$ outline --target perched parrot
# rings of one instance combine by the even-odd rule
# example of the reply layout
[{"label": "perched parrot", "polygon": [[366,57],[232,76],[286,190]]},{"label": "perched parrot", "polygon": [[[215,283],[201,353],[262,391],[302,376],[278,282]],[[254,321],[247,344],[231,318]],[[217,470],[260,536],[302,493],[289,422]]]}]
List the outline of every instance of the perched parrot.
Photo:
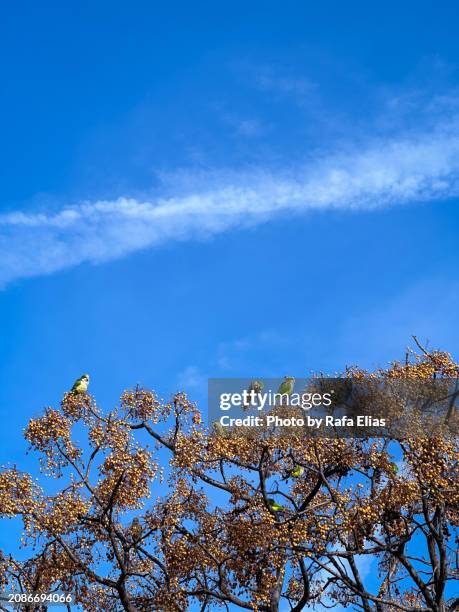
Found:
[{"label": "perched parrot", "polygon": [[[278,390],[277,389],[277,393],[283,396],[286,395],[291,395],[292,392],[295,385],[295,379],[291,376],[285,376],[284,380],[282,381]],[[284,401],[284,397],[281,398],[281,403],[285,402]]]},{"label": "perched parrot", "polygon": [[218,421],[217,421],[213,423],[213,428],[216,434],[217,434],[224,437],[226,436],[226,431],[222,424]]},{"label": "perched parrot", "polygon": [[142,535],[142,527],[140,522],[138,518],[136,517],[135,517],[132,522],[130,528],[130,532],[132,536],[134,542],[136,542],[140,540]]},{"label": "perched parrot", "polygon": [[71,392],[72,393],[76,394],[80,393],[84,393],[87,391],[90,379],[88,374],[83,374],[81,377],[76,380],[72,387]]},{"label": "perched parrot", "polygon": [[264,387],[264,383],[260,381],[257,380],[253,380],[250,385],[248,390],[249,392],[253,391],[258,394],[259,393],[261,393]]},{"label": "perched parrot", "polygon": [[298,478],[302,476],[304,472],[304,468],[303,467],[299,465],[295,465],[290,471],[289,469],[289,475],[294,478]]},{"label": "perched parrot", "polygon": [[399,470],[399,469],[398,465],[394,462],[390,462],[392,463],[390,464],[395,475],[396,474],[397,474]]},{"label": "perched parrot", "polygon": [[288,377],[286,376],[280,386],[277,392],[279,394],[285,394],[290,395],[293,391],[295,381],[295,377]]},{"label": "perched parrot", "polygon": [[284,510],[284,507],[276,502],[273,498],[268,498],[268,504],[271,510],[275,512],[281,511]]},{"label": "perched parrot", "polygon": [[[264,387],[264,383],[260,381],[256,380],[252,380],[247,390],[249,394],[253,391],[256,395],[257,394],[261,393]],[[247,402],[243,404],[243,409],[247,409],[248,408],[250,404]]]}]

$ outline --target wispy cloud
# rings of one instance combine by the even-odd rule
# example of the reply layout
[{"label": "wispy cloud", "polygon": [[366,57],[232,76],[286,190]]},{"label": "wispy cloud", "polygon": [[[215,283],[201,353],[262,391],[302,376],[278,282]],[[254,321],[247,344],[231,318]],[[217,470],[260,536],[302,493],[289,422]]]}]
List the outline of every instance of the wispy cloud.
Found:
[{"label": "wispy cloud", "polygon": [[302,98],[318,88],[317,84],[310,80],[296,75],[280,73],[272,67],[264,67],[259,73],[255,75],[255,85],[260,89],[266,91],[270,91],[286,95],[290,95]]},{"label": "wispy cloud", "polygon": [[198,367],[193,365],[188,365],[183,371],[179,373],[178,378],[178,383],[180,387],[185,390],[198,390],[202,391],[206,389],[207,379]]},{"label": "wispy cloud", "polygon": [[234,130],[234,135],[246,138],[251,138],[258,137],[266,133],[269,128],[259,118],[247,118],[241,117],[236,114],[225,111],[221,113],[221,119]]},{"label": "wispy cloud", "polygon": [[295,340],[289,337],[285,337],[278,331],[267,329],[252,334],[235,340],[221,342],[218,347],[217,354],[218,352],[217,362],[220,369],[228,374],[230,372],[234,373],[243,370],[249,371],[253,363],[258,361],[256,357],[261,351],[263,355],[264,372],[251,372],[254,376],[263,374],[272,375],[276,370],[266,357],[269,350],[290,348],[295,345]]},{"label": "wispy cloud", "polygon": [[140,250],[174,241],[208,238],[229,230],[267,222],[278,215],[330,209],[367,210],[422,201],[441,201],[459,194],[459,120],[451,120],[428,130],[371,142],[357,150],[341,146],[340,152],[324,152],[297,168],[275,173],[259,170],[242,173],[219,173],[195,180],[172,196],[151,198],[145,201],[124,197],[111,201],[96,201],[67,206],[56,212],[16,212],[0,215],[0,287],[20,278],[52,273],[85,262],[99,263],[115,259]]},{"label": "wispy cloud", "polygon": [[[459,339],[455,317],[459,307],[459,284],[437,273],[434,277],[429,277],[403,288],[401,292],[385,299],[374,308],[358,313],[353,313],[343,326],[335,356],[350,364],[358,363],[374,367],[383,366],[385,360],[393,359],[395,355],[403,358],[404,349],[414,333],[431,349],[436,349],[440,346],[457,347]],[[377,354],[379,363],[371,362]],[[381,336],[382,328],[386,332]]]}]

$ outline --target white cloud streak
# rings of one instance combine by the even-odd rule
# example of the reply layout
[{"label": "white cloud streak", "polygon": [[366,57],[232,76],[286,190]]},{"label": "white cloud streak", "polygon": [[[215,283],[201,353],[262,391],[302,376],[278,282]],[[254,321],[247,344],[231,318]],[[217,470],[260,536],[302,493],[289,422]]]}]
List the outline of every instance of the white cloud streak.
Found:
[{"label": "white cloud streak", "polygon": [[53,273],[85,262],[98,263],[116,259],[137,251],[173,241],[208,238],[234,228],[241,228],[266,222],[281,214],[303,214],[309,211],[333,209],[348,210],[371,210],[387,206],[427,201],[445,200],[459,194],[459,121],[451,121],[447,124],[423,133],[411,134],[403,138],[380,140],[358,150],[322,155],[292,171],[275,174],[264,171],[222,174],[206,177],[206,186],[194,186],[174,197],[160,197],[145,201],[124,197],[111,201],[88,202],[65,207],[55,213],[35,212],[16,212],[0,215],[0,287],[21,278]]}]

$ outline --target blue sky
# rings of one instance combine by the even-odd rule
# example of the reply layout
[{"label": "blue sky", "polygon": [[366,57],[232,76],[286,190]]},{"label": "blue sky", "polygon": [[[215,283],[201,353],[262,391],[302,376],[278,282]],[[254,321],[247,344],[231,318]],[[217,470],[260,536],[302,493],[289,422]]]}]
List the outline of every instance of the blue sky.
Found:
[{"label": "blue sky", "polygon": [[[204,407],[207,376],[303,376],[311,370],[336,371],[353,362],[371,368],[403,355],[412,333],[457,355],[459,184],[459,48],[456,4],[427,2],[305,2],[157,3],[90,2],[5,5],[0,23],[2,145],[0,149],[0,312],[2,323],[0,346],[0,463],[15,462],[27,469],[34,460],[23,455],[22,427],[47,404],[56,404],[77,375],[87,370],[92,376],[91,389],[101,404],[111,407],[123,389],[141,382],[165,395],[184,387]],[[0,527],[0,544],[6,546],[12,538]]]}]

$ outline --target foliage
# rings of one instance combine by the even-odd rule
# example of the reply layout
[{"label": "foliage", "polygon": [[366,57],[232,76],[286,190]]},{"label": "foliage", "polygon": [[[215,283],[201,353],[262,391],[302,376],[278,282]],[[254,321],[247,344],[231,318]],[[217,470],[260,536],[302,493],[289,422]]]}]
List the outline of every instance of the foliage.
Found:
[{"label": "foliage", "polygon": [[[305,438],[299,435],[272,439],[250,439],[207,430],[196,407],[183,392],[176,394],[169,403],[160,403],[153,392],[137,388],[122,394],[118,409],[103,413],[89,394],[66,393],[59,409],[45,409],[43,416],[30,421],[24,433],[31,447],[40,454],[43,471],[60,486],[52,496],[16,467],[0,471],[0,513],[4,518],[19,516],[23,518],[25,544],[34,554],[24,563],[4,553],[0,556],[0,581],[2,588],[38,592],[60,589],[72,593],[86,611],[181,611],[191,609],[301,610],[318,604],[381,612],[396,610],[452,611],[459,603],[453,596],[455,581],[459,578],[458,557],[459,494],[458,437],[451,435],[420,435],[397,440]],[[411,353],[407,360],[370,374],[356,369],[348,370],[346,376],[370,376],[385,379],[422,379],[458,375],[458,367],[447,353],[422,350],[420,354]],[[303,467],[293,479],[292,469]],[[365,567],[371,567],[371,576],[366,575]],[[86,442],[77,442],[83,432]]]}]

